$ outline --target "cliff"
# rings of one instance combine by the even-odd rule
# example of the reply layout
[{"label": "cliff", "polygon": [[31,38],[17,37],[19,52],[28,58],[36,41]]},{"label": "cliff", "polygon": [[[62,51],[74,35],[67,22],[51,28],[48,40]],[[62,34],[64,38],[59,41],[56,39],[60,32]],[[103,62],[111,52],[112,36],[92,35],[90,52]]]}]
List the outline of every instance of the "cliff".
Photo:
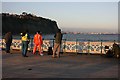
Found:
[{"label": "cliff", "polygon": [[19,34],[27,29],[31,34],[35,34],[35,32],[39,30],[44,34],[53,34],[57,32],[58,28],[56,21],[52,21],[52,20],[40,17],[38,17],[32,14],[28,14],[24,12],[20,15],[15,14],[3,13],[2,14],[2,32],[3,34],[9,31],[10,31],[14,34]]}]

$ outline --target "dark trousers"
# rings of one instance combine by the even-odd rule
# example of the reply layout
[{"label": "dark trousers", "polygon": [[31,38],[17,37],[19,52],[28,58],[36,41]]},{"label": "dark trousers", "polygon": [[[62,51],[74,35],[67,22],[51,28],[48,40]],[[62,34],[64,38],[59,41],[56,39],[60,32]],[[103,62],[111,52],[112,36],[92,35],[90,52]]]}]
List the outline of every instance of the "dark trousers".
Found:
[{"label": "dark trousers", "polygon": [[28,48],[28,41],[22,41],[22,55],[25,56],[26,56]]},{"label": "dark trousers", "polygon": [[6,53],[10,53],[10,49],[11,43],[6,43]]}]

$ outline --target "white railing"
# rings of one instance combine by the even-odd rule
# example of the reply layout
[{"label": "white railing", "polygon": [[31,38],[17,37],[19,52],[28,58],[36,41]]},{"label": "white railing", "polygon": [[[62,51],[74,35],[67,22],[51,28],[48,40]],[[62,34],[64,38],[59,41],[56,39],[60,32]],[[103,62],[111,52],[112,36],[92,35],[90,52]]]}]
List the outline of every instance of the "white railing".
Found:
[{"label": "white railing", "polygon": [[[105,54],[105,46],[109,46],[110,50],[111,49],[114,42],[115,41],[108,41],[110,42],[106,41],[105,42],[103,41],[70,41],[62,40],[62,45],[61,43],[62,48],[61,46],[61,52],[67,52],[82,53],[88,53],[101,54]],[[54,39],[50,40],[43,40],[43,46],[42,47],[43,51],[48,51],[49,46],[50,47],[53,47],[54,43]],[[21,48],[21,40],[15,39],[13,39],[11,48],[14,49],[20,50]],[[5,43],[4,39],[0,39],[0,48],[4,48],[3,49],[5,48]],[[28,50],[32,50],[33,48],[33,44],[34,46],[32,39],[29,44],[29,46]]]}]

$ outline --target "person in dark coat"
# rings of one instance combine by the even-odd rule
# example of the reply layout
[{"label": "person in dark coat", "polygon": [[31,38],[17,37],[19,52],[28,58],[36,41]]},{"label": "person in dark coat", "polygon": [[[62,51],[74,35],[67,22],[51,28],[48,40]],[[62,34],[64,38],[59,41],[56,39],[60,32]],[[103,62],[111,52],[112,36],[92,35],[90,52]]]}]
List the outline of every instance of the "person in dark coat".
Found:
[{"label": "person in dark coat", "polygon": [[[54,58],[58,57],[59,59],[60,55],[60,50],[61,46],[62,36],[61,29],[58,29],[58,31],[55,35],[54,38],[55,36],[55,41],[54,46],[52,58]],[[56,52],[57,52],[57,53],[56,54]]]},{"label": "person in dark coat", "polygon": [[12,41],[12,33],[11,32],[7,32],[5,35],[4,40],[5,38],[6,48],[6,53],[10,53],[10,48]]},{"label": "person in dark coat", "polygon": [[118,44],[114,43],[113,45],[113,49],[112,49],[115,57],[119,58],[120,56],[120,48]]}]

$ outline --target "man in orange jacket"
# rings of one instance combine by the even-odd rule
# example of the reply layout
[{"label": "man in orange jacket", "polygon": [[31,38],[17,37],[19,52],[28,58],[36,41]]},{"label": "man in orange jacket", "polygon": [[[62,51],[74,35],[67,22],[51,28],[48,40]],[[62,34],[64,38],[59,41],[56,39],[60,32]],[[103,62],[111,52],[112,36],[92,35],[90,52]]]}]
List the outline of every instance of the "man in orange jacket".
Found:
[{"label": "man in orange jacket", "polygon": [[38,32],[34,35],[34,41],[33,39],[34,45],[33,54],[35,54],[37,47],[39,51],[39,53],[42,57],[43,56],[41,47],[43,43],[42,39],[42,35],[41,35],[40,31],[36,31]]}]

